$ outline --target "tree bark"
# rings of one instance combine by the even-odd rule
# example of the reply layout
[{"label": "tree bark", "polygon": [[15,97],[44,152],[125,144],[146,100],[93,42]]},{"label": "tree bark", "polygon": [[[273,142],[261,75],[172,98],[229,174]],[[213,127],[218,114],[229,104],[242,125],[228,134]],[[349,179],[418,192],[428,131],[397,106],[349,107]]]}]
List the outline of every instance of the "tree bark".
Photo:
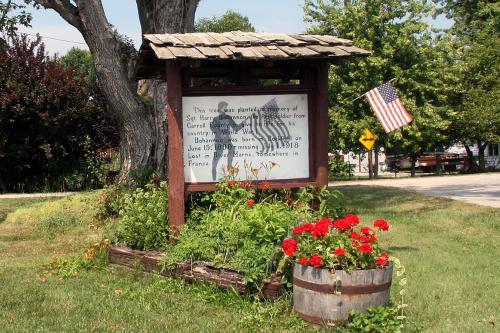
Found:
[{"label": "tree bark", "polygon": [[416,173],[416,163],[418,159],[418,156],[416,154],[412,154],[410,155],[411,161],[411,177],[415,177]]},{"label": "tree bark", "polygon": [[486,148],[488,143],[486,141],[483,145],[482,142],[479,140],[477,140],[478,153],[479,165],[479,169],[480,171],[484,171],[486,170],[485,151]]},{"label": "tree bark", "polygon": [[[154,89],[146,94],[153,96],[154,109],[152,114],[144,105],[137,94],[137,83],[129,75],[128,64],[123,61],[120,52],[121,41],[117,37],[107,19],[102,5],[101,0],[81,0],[72,2],[68,0],[34,0],[39,4],[46,8],[54,9],[69,23],[80,31],[89,47],[95,63],[100,86],[108,102],[110,109],[118,123],[120,136],[120,150],[122,162],[118,182],[124,184],[133,184],[134,180],[132,176],[133,171],[141,172],[149,165],[154,166],[160,176],[166,176],[166,144],[166,128],[165,103],[166,88],[164,84],[158,83],[149,85]],[[194,24],[194,16],[199,0],[137,0],[138,11],[143,33],[185,32],[193,30]]]},{"label": "tree bark", "polygon": [[472,152],[467,143],[463,143],[464,146],[466,150],[467,154],[468,161],[468,165],[467,172],[477,172],[478,170],[478,166],[474,160],[474,157]]},{"label": "tree bark", "polygon": [[[194,31],[194,16],[199,0],[184,1],[174,0],[136,0],[143,34],[160,33],[167,33],[190,32]],[[139,83],[139,94],[147,96],[152,105],[154,136],[154,154],[152,162],[157,173],[160,178],[166,178],[168,174],[167,137],[167,119],[166,115],[167,95],[167,87],[164,80],[141,80]]]}]

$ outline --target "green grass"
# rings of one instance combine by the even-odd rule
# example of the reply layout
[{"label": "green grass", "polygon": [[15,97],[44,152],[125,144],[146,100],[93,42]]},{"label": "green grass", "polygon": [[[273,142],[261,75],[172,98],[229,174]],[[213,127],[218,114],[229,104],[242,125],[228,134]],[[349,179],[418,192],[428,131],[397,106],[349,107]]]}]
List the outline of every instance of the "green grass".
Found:
[{"label": "green grass", "polygon": [[[76,258],[93,243],[102,238],[101,229],[97,229],[93,217],[96,211],[97,193],[88,193],[57,200],[0,200],[0,332],[241,332],[254,331],[275,332],[305,332],[316,330],[306,326],[291,313],[291,301],[288,296],[272,304],[257,303],[250,299],[204,285],[186,284],[181,281],[114,267],[98,266],[90,270],[78,270],[76,277],[63,278],[44,267],[55,257]],[[345,204],[361,216],[362,222],[371,223],[376,217],[384,217],[392,223],[391,232],[379,236],[392,255],[399,257],[406,267],[408,278],[406,303],[410,305],[408,312],[411,320],[424,327],[424,332],[496,332],[498,325],[498,309],[500,290],[499,266],[500,250],[500,210],[472,205],[441,198],[434,198],[388,188],[347,187],[342,189]]]},{"label": "green grass", "polygon": [[379,237],[391,254],[401,259],[406,268],[408,281],[406,301],[409,305],[410,317],[414,318],[424,327],[426,332],[492,332],[498,330],[498,321],[500,296],[500,210],[465,203],[442,198],[429,197],[396,189],[379,187],[345,187],[340,189],[344,194],[344,203],[362,216],[362,222],[367,222],[382,217],[392,222],[392,227],[389,233]]}]

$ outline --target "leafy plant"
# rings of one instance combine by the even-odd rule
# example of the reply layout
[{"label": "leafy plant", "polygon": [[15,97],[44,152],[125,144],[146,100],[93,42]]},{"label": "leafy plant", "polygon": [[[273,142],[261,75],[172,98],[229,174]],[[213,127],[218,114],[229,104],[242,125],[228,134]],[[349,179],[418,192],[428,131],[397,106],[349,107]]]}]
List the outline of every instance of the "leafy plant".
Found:
[{"label": "leafy plant", "polygon": [[332,179],[338,179],[351,178],[353,175],[353,170],[350,164],[342,160],[336,156],[335,157],[329,160],[328,162],[329,178]]},{"label": "leafy plant", "polygon": [[[331,197],[327,190],[319,191],[309,188],[303,189],[296,192],[288,191],[277,191],[269,189],[264,182],[253,183],[246,181],[238,181],[230,179],[218,184],[218,190],[208,197],[202,197],[205,203],[203,207],[192,209],[189,214],[187,226],[181,229],[180,235],[175,245],[168,245],[164,262],[165,267],[174,267],[178,262],[193,261],[210,261],[221,267],[229,267],[245,274],[245,282],[256,287],[269,275],[275,271],[282,256],[279,250],[279,245],[289,232],[292,226],[300,221],[312,218],[318,218],[325,212],[331,211],[326,202]],[[315,205],[323,209],[317,212],[311,208]]]},{"label": "leafy plant", "polygon": [[151,184],[147,185],[143,188],[136,189],[133,193],[125,195],[120,213],[121,220],[117,227],[116,242],[125,244],[133,248],[142,249],[160,249],[164,247],[168,236],[168,187],[166,182],[163,182],[158,186]]},{"label": "leafy plant", "polygon": [[53,275],[59,276],[61,278],[78,277],[78,273],[96,267],[105,266],[107,263],[107,249],[109,242],[107,239],[101,241],[92,245],[82,254],[78,253],[63,257],[53,257],[49,264],[43,265],[43,273],[37,277],[40,279],[45,279]]}]

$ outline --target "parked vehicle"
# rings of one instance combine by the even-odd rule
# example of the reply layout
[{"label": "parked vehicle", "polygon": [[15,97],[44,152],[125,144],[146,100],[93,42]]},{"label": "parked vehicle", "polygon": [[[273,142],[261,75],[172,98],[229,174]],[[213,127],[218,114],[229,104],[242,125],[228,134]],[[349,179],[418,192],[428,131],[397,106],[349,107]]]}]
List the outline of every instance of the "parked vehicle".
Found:
[{"label": "parked vehicle", "polygon": [[421,171],[425,173],[435,172],[437,171],[438,157],[440,157],[441,161],[441,170],[448,172],[455,171],[464,166],[464,157],[458,154],[448,153],[429,153],[431,154],[426,154],[418,158],[418,165]]}]

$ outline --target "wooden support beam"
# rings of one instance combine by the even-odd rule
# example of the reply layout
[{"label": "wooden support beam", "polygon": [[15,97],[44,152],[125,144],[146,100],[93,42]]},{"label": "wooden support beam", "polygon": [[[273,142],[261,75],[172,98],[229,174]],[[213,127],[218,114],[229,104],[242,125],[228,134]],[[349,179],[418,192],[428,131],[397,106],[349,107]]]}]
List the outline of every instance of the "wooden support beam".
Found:
[{"label": "wooden support beam", "polygon": [[179,63],[174,61],[168,61],[166,65],[167,99],[168,142],[168,154],[169,190],[169,206],[168,211],[169,215],[170,237],[176,237],[179,233],[179,229],[185,222],[185,194],[184,173],[183,150],[183,140],[182,131],[183,127],[182,118],[182,88],[181,67]]},{"label": "wooden support beam", "polygon": [[315,144],[316,162],[316,180],[319,187],[328,186],[328,127],[329,123],[328,110],[328,74],[329,64],[325,62],[317,64],[316,69],[316,92],[315,96],[316,100],[316,114],[314,118],[315,122],[316,140]]}]

